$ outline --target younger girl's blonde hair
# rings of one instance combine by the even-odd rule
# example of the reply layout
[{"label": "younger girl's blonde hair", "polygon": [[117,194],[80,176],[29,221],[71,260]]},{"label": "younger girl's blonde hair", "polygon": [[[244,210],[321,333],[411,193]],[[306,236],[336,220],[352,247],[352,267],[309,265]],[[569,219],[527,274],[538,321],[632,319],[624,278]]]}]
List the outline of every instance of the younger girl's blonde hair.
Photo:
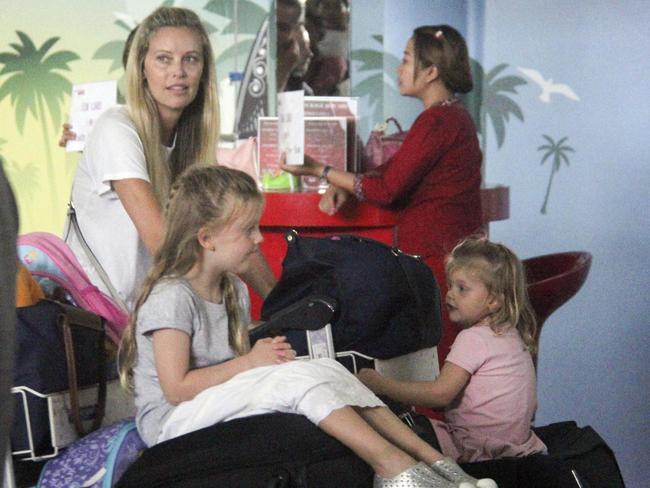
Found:
[{"label": "younger girl's blonde hair", "polygon": [[[219,166],[193,166],[177,178],[170,194],[166,211],[166,227],[163,241],[155,255],[152,267],[143,285],[120,344],[119,361],[120,379],[123,386],[128,389],[132,388],[131,380],[132,370],[137,358],[136,327],[139,310],[157,283],[163,279],[182,277],[195,265],[202,249],[198,239],[199,230],[207,226],[213,229],[218,229],[230,223],[232,219],[243,215],[249,217],[252,225],[259,220],[263,205],[263,198],[254,180],[244,172]],[[241,315],[241,308],[233,277],[227,273],[222,276],[220,286],[228,317],[229,344],[237,356],[250,351],[247,322]]]},{"label": "younger girl's blonde hair", "polygon": [[451,252],[446,259],[446,273],[449,277],[455,270],[461,269],[476,276],[486,287],[489,293],[496,297],[501,305],[491,316],[491,325],[495,328],[502,324],[510,324],[515,326],[519,332],[527,348],[533,355],[536,351],[536,332],[537,328],[536,319],[528,298],[526,279],[522,263],[512,251],[502,244],[491,242],[482,238],[467,238],[459,243]]},{"label": "younger girl's blonde hair", "polygon": [[[190,10],[177,7],[159,7],[146,18],[137,28],[128,54],[126,68],[126,99],[128,111],[142,142],[149,177],[158,202],[163,206],[169,193],[171,182],[190,165],[199,162],[214,162],[219,132],[219,111],[216,75],[213,52],[207,33],[198,16]],[[197,33],[201,40],[203,67],[199,88],[195,98],[183,111],[176,129],[175,145],[167,163],[163,153],[160,122],[156,103],[148,87],[144,74],[144,61],[149,48],[150,37],[163,27],[186,27]]]}]

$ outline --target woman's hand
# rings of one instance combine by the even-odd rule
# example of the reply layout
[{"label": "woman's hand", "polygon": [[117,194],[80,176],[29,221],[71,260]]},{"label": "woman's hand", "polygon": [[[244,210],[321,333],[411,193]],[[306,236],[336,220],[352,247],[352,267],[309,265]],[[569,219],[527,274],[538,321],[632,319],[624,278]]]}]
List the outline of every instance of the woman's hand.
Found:
[{"label": "woman's hand", "polygon": [[374,369],[364,368],[357,373],[357,378],[366,386],[376,394],[385,394],[384,389],[384,384],[386,379]]},{"label": "woman's hand", "polygon": [[266,338],[258,340],[247,355],[250,361],[251,368],[276,364],[280,364],[286,362],[294,360],[296,356],[296,352],[292,349],[290,344],[286,340],[286,336],[277,336],[273,338]]},{"label": "woman's hand", "polygon": [[294,175],[301,176],[311,176],[320,177],[325,166],[324,164],[320,163],[311,157],[307,155],[304,156],[304,165],[286,165],[286,154],[282,154],[279,166],[282,170]]},{"label": "woman's hand", "polygon": [[58,142],[60,147],[66,147],[68,141],[76,140],[76,133],[71,130],[72,125],[68,123],[64,123],[62,127],[62,133]]},{"label": "woman's hand", "polygon": [[319,203],[319,209],[324,213],[330,215],[334,215],[345,203],[350,195],[347,191],[334,185],[330,185],[322,196]]}]

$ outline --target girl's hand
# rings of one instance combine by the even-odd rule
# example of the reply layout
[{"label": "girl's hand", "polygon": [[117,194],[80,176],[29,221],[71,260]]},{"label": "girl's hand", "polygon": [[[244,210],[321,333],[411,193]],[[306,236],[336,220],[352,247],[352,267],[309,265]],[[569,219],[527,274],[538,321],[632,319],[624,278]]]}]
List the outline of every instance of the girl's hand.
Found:
[{"label": "girl's hand", "polygon": [[330,215],[334,215],[345,203],[350,195],[347,191],[333,185],[330,185],[322,196],[319,205],[319,209],[324,213]]},{"label": "girl's hand", "polygon": [[283,153],[279,165],[280,169],[294,175],[301,176],[313,176],[320,177],[325,166],[324,164],[320,163],[311,157],[307,155],[304,156],[304,165],[286,165],[286,154]]},{"label": "girl's hand", "polygon": [[68,141],[76,139],[76,133],[71,130],[72,125],[68,123],[64,123],[62,127],[63,128],[62,133],[58,142],[60,147],[66,147]]},{"label": "girl's hand", "polygon": [[272,338],[266,338],[258,340],[247,355],[249,359],[252,368],[284,363],[295,359],[296,354],[284,336],[279,336]]},{"label": "girl's hand", "polygon": [[384,394],[383,387],[385,380],[385,378],[375,370],[367,368],[362,368],[357,374],[357,378],[366,386],[376,394]]}]

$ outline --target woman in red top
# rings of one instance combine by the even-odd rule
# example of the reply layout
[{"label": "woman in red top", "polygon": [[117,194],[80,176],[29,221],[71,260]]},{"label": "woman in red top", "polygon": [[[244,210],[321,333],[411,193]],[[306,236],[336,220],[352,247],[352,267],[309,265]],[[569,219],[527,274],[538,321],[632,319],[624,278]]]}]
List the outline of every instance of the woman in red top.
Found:
[{"label": "woman in red top", "polygon": [[[458,31],[447,25],[419,26],[407,43],[398,72],[400,94],[417,98],[423,102],[424,109],[412,126],[399,151],[387,162],[372,172],[359,175],[335,169],[320,163],[306,155],[304,166],[281,166],[285,171],[298,175],[320,176],[332,184],[320,203],[320,208],[327,213],[336,213],[350,192],[360,200],[398,210],[397,243],[404,252],[422,256],[437,278],[442,294],[446,292],[444,257],[460,239],[481,229],[480,174],[481,153],[474,123],[455,94],[469,92],[473,86],[466,43]],[[457,333],[443,309],[443,337],[437,349],[441,365]]]}]

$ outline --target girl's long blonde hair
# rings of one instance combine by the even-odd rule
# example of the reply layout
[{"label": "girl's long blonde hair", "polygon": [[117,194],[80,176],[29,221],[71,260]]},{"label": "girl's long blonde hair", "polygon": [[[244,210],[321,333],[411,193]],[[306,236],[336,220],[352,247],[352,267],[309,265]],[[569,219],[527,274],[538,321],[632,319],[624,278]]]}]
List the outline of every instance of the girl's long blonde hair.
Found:
[{"label": "girl's long blonde hair", "polygon": [[[130,48],[126,68],[126,98],[128,111],[142,142],[149,177],[159,203],[164,206],[172,181],[190,165],[199,162],[214,162],[219,132],[219,111],[216,75],[213,52],[208,36],[198,16],[189,9],[174,7],[159,7],[146,18],[138,27]],[[149,46],[150,37],[162,27],[187,27],[197,33],[201,39],[203,59],[203,70],[197,94],[194,100],[183,111],[176,129],[176,142],[168,163],[163,153],[160,122],[156,103],[147,85],[144,75],[144,62]]]},{"label": "girl's long blonde hair", "polygon": [[496,297],[502,305],[490,317],[493,328],[506,323],[515,326],[519,332],[526,347],[533,355],[536,351],[536,335],[537,325],[535,316],[529,301],[525,273],[522,263],[512,251],[502,244],[491,242],[482,238],[468,238],[457,244],[446,259],[446,273],[448,277],[457,269],[462,269],[474,274],[486,287],[489,293]]},{"label": "girl's long blonde hair", "polygon": [[[218,166],[193,166],[178,177],[171,190],[165,215],[166,226],[164,240],[155,255],[152,267],[142,287],[120,345],[119,358],[120,383],[127,389],[132,389],[132,370],[137,358],[136,325],[140,308],[147,299],[155,285],[163,279],[181,277],[188,273],[197,261],[201,251],[197,236],[200,229],[206,226],[217,229],[231,222],[233,218],[242,215],[250,215],[251,220],[259,218],[263,204],[263,198],[254,180],[248,175],[240,171]],[[232,275],[225,273],[219,283],[228,316],[229,344],[236,355],[243,355],[251,349],[248,337],[247,320],[243,317],[235,282]]]}]

